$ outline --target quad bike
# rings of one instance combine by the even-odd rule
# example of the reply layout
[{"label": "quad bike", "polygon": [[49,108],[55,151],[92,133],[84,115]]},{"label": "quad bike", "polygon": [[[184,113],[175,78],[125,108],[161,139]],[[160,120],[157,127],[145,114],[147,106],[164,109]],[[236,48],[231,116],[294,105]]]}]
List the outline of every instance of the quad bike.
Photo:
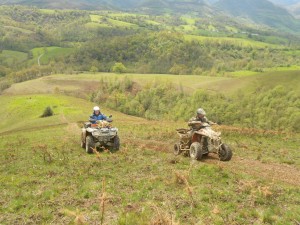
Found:
[{"label": "quad bike", "polygon": [[229,161],[232,157],[232,151],[229,146],[221,141],[221,132],[216,132],[212,130],[211,126],[207,123],[203,123],[199,121],[193,121],[188,123],[194,128],[190,129],[177,129],[177,132],[180,137],[180,142],[174,145],[174,155],[178,155],[182,153],[187,156],[189,155],[192,159],[201,160],[203,156],[207,156],[209,153],[213,153],[218,154],[220,161]]},{"label": "quad bike", "polygon": [[[104,149],[108,148],[111,150],[115,151],[119,150],[120,146],[120,140],[118,134],[118,128],[112,126],[112,122],[111,115],[106,121],[102,120],[100,121],[96,121],[92,119],[91,118],[89,122],[84,123],[84,127],[82,128],[81,141],[81,147],[85,149],[87,153],[91,154],[94,150],[92,149]],[[96,124],[92,123],[96,122]]]}]

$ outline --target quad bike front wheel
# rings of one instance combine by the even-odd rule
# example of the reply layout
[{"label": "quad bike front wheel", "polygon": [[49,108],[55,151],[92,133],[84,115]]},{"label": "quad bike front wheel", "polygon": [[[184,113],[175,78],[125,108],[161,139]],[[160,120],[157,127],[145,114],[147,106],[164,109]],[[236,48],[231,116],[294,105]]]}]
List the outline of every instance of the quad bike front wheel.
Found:
[{"label": "quad bike front wheel", "polygon": [[181,152],[180,144],[175,144],[174,147],[174,152],[173,150],[174,154],[175,156],[176,154],[176,156],[181,154],[182,150]]},{"label": "quad bike front wheel", "polygon": [[118,151],[120,148],[120,139],[118,135],[114,137],[113,142],[113,149],[114,151]]},{"label": "quad bike front wheel", "polygon": [[222,144],[219,150],[218,154],[221,161],[230,161],[232,157],[232,152],[231,148],[227,145],[226,144]]},{"label": "quad bike front wheel", "polygon": [[195,160],[201,160],[201,159],[203,155],[202,147],[200,143],[199,142],[195,142],[191,144],[190,149],[190,157]]},{"label": "quad bike front wheel", "polygon": [[95,148],[95,144],[93,139],[92,136],[88,135],[86,138],[85,149],[86,147],[86,152],[90,154],[94,153],[93,152],[93,148]]}]

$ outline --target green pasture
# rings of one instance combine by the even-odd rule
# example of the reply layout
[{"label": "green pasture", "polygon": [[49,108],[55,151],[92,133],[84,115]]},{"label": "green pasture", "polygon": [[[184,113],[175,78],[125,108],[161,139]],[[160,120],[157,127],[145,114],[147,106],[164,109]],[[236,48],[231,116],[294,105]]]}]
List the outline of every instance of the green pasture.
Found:
[{"label": "green pasture", "polygon": [[31,51],[33,55],[33,61],[36,62],[39,56],[42,55],[42,56],[40,59],[40,63],[42,64],[46,64],[50,62],[50,60],[54,59],[56,57],[60,56],[64,56],[72,52],[75,49],[69,48],[64,48],[53,46],[49,47],[45,47],[35,48],[31,50]]},{"label": "green pasture", "polygon": [[[108,26],[119,27],[137,27],[137,25],[130,23],[122,21],[122,17],[118,20],[110,18],[111,16],[111,15],[108,17],[97,15],[90,15],[91,21],[91,22],[103,24],[107,24]],[[105,19],[105,22],[101,21],[104,19]]]},{"label": "green pasture", "polygon": [[60,74],[52,75],[38,79],[15,84],[4,92],[10,94],[19,94],[26,93],[30,94],[35,93],[55,93],[55,91],[64,91],[68,93],[76,93],[80,90],[84,91],[78,94],[82,96],[86,96],[85,94],[89,93],[89,87],[94,86],[103,79],[113,81],[117,79],[121,79],[127,77],[142,86],[152,83],[171,83],[178,87],[179,90],[182,90],[188,93],[192,93],[196,90],[200,89],[227,94],[231,94],[240,90],[245,89],[251,90],[262,84],[268,88],[273,88],[278,85],[295,90],[297,93],[300,89],[299,74],[299,70],[290,70],[286,71],[279,71],[260,73],[249,71],[240,71],[229,73],[229,76],[225,77],[217,77],[194,75],[144,74],[125,74],[103,73],[97,73],[93,74],[89,73],[73,74]]}]

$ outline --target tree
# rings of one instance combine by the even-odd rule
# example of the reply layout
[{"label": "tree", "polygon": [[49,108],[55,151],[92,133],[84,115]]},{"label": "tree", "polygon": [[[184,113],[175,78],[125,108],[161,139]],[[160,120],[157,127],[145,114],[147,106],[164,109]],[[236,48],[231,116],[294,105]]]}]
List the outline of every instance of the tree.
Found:
[{"label": "tree", "polygon": [[115,63],[113,67],[112,66],[112,71],[116,73],[122,73],[126,72],[127,68],[125,67],[123,63]]},{"label": "tree", "polygon": [[178,75],[187,74],[188,74],[188,69],[185,65],[181,64],[177,65],[179,64],[174,64],[173,66],[169,71],[169,73]]},{"label": "tree", "polygon": [[43,117],[48,117],[53,116],[53,111],[49,105],[48,107],[46,107],[42,115],[40,116]]}]

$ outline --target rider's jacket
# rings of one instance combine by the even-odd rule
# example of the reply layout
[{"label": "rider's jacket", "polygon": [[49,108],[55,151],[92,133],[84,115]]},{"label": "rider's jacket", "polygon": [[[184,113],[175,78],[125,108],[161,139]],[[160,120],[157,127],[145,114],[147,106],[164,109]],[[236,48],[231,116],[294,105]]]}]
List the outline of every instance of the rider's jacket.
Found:
[{"label": "rider's jacket", "polygon": [[[99,115],[93,114],[90,116],[90,119],[95,120],[106,120],[107,118],[105,115],[100,113]],[[92,121],[92,124],[96,124],[96,121]]]},{"label": "rider's jacket", "polygon": [[189,122],[196,121],[200,121],[204,123],[208,123],[211,122],[207,119],[208,118],[204,116],[203,118],[196,117],[192,117],[189,121]]},{"label": "rider's jacket", "polygon": [[[199,121],[203,123],[206,123],[211,124],[212,122],[207,119],[207,117],[200,118],[196,117],[192,117],[188,122]],[[201,127],[202,126],[198,124],[194,124],[192,125],[188,125],[194,130],[199,130]]]}]

